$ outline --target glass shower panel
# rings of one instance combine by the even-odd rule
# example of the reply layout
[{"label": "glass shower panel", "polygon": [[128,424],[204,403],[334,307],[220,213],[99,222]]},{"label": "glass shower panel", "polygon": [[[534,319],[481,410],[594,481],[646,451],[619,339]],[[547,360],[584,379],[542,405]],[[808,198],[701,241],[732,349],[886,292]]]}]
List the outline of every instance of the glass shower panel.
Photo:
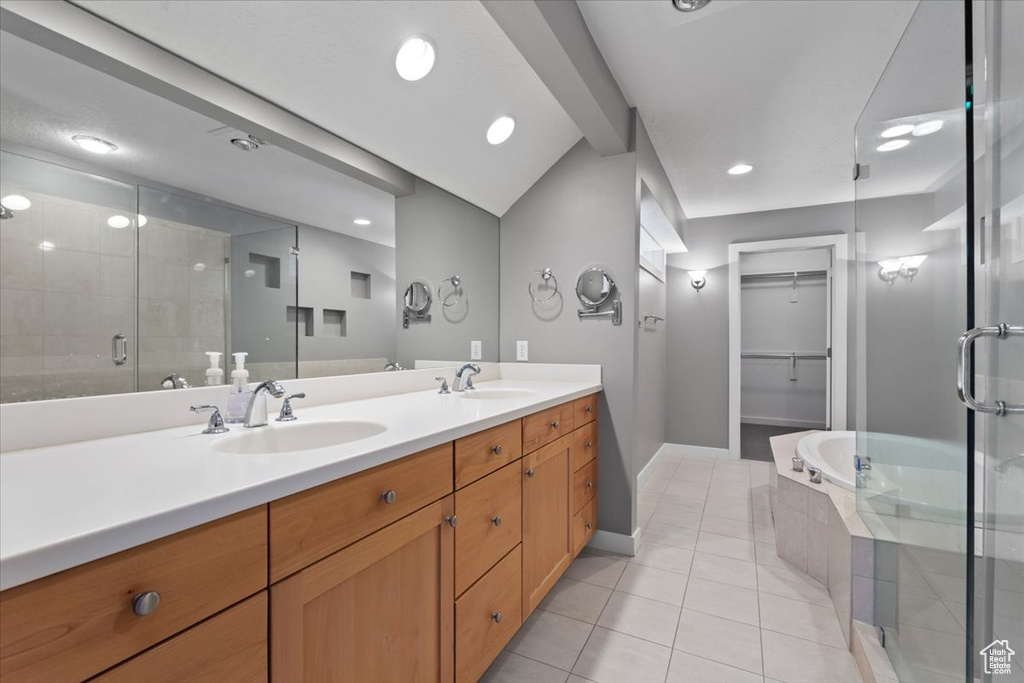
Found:
[{"label": "glass shower panel", "polygon": [[0,153],[0,194],[4,208],[0,229],[0,402],[9,402],[130,392],[135,390],[136,306],[136,249],[138,214],[135,186],[4,151]]},{"label": "glass shower panel", "polygon": [[968,524],[973,516],[967,505],[967,412],[955,394],[955,343],[967,324],[967,193],[969,169],[966,147],[964,4],[927,0],[921,2],[857,123],[855,133],[857,172],[855,207],[858,269],[857,454],[871,459],[871,468],[858,476],[857,508],[876,538],[874,601],[875,623],[883,628],[885,648],[901,681],[964,681],[968,671],[967,644]]},{"label": "glass shower panel", "polygon": [[[985,67],[976,71],[976,147],[979,151],[976,218],[979,231],[975,262],[978,285],[976,293],[976,324],[982,326],[1007,325],[1024,328],[1024,41],[1024,2],[987,2],[974,5],[974,63]],[[975,648],[975,676],[985,682],[1024,683],[1024,415],[981,413],[976,414],[976,441],[979,454],[979,490],[977,506],[981,511],[975,521]],[[979,340],[975,345],[975,386],[978,400],[1024,405],[1024,337]]]},{"label": "glass shower panel", "polygon": [[292,251],[296,238],[296,227],[207,200],[139,186],[139,212],[148,219],[140,227],[139,264],[139,389],[145,391],[169,388],[172,383],[200,386],[206,383],[205,371],[209,364],[208,352],[220,352],[226,382],[230,382],[230,352],[246,352],[251,381],[295,378],[296,357],[296,324],[288,319],[297,297],[297,268]]}]

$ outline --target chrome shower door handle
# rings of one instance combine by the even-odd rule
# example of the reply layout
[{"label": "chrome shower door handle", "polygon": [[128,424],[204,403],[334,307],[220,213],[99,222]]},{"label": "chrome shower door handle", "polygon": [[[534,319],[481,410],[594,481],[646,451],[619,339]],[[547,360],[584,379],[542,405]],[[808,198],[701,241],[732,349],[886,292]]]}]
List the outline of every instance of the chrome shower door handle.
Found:
[{"label": "chrome shower door handle", "polygon": [[958,341],[957,376],[957,393],[960,400],[969,408],[977,412],[994,414],[998,416],[1010,414],[1024,414],[1024,405],[1010,405],[1001,400],[990,403],[982,402],[975,399],[970,390],[970,351],[975,340],[981,337],[994,337],[1000,340],[1013,336],[1024,336],[1024,327],[1018,326],[1011,326],[1005,323],[1001,323],[995,326],[977,327],[963,334]]},{"label": "chrome shower door handle", "polygon": [[112,362],[117,366],[123,365],[127,362],[128,350],[128,344],[125,334],[119,333],[113,336],[111,342],[111,354]]}]

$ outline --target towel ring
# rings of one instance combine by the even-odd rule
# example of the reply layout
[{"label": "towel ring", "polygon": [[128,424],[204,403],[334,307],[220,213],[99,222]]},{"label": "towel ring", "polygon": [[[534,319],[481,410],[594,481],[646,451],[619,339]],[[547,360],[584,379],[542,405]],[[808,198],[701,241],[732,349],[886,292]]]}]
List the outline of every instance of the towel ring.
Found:
[{"label": "towel ring", "polygon": [[[450,307],[459,304],[463,298],[464,293],[461,287],[461,277],[458,275],[454,275],[442,281],[438,288],[438,298],[444,307]],[[445,283],[450,283],[452,288],[446,297],[442,293],[442,288]],[[454,296],[455,298],[449,304],[449,300]]]},{"label": "towel ring", "polygon": [[551,294],[545,298],[538,298],[534,293],[532,286],[533,282],[531,280],[528,284],[528,291],[533,301],[539,303],[543,303],[548,301],[555,297],[558,293],[558,283],[557,279],[553,274],[550,268],[543,268],[545,269],[533,271],[539,275],[546,285],[549,281],[553,281],[553,290]]}]

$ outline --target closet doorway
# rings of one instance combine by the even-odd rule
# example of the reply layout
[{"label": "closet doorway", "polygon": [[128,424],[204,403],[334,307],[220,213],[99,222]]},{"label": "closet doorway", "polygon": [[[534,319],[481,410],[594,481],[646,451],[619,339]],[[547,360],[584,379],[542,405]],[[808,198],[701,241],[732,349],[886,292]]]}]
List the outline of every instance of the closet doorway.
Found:
[{"label": "closet doorway", "polygon": [[730,245],[730,458],[771,460],[769,437],[813,429],[846,429],[846,394],[847,236],[837,235]]}]

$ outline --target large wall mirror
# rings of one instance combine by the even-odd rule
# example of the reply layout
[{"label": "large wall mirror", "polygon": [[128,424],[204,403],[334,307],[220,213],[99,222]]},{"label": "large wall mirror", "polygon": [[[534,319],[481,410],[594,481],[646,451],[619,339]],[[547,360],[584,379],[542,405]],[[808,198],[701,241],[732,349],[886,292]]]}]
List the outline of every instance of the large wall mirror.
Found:
[{"label": "large wall mirror", "polygon": [[[483,360],[497,360],[497,218],[421,181],[415,194],[400,198],[182,106],[5,31],[0,31],[0,284],[0,403],[203,386],[212,353],[230,376],[230,354],[245,351],[251,380],[341,375],[470,359],[470,341],[485,339]],[[409,331],[401,326],[406,289],[413,280],[440,282],[465,263],[466,255],[444,245],[464,243],[469,232],[481,267],[464,283],[470,305],[461,319],[438,315]]]}]

